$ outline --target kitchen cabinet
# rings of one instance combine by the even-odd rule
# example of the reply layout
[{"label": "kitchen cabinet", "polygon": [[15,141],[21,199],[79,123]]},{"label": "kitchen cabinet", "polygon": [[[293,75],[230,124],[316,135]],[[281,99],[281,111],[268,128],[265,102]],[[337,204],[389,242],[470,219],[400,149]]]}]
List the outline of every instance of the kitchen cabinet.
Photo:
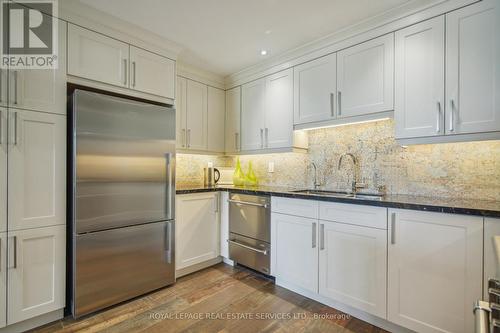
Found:
[{"label": "kitchen cabinet", "polygon": [[[9,107],[52,113],[66,114],[67,105],[66,96],[66,22],[59,20],[58,34],[59,33],[57,61],[58,61],[58,69],[10,69],[8,77],[9,85]],[[6,81],[2,81],[2,86],[6,85]]]},{"label": "kitchen cabinet", "polygon": [[[320,220],[319,263],[319,294],[359,309],[382,318],[386,318],[386,283],[387,251],[387,230]],[[359,214],[362,215],[362,209],[358,206]],[[380,208],[383,212],[387,210]]]},{"label": "kitchen cabinet", "polygon": [[481,298],[482,285],[483,221],[481,217],[395,209],[390,209],[389,214],[391,221],[389,229],[388,264],[388,320],[402,326],[418,332],[474,332],[474,320],[471,308],[474,301]]},{"label": "kitchen cabinet", "polygon": [[177,76],[176,81],[176,97],[175,101],[176,111],[176,147],[179,149],[187,149],[186,120],[186,105],[187,83],[187,79]]},{"label": "kitchen cabinet", "polygon": [[210,152],[223,153],[225,146],[225,91],[223,90],[208,86],[207,101],[208,114],[207,116],[208,132],[207,136],[208,140],[208,151]]},{"label": "kitchen cabinet", "polygon": [[485,218],[484,223],[484,277],[483,300],[489,300],[488,291],[488,279],[491,278],[500,279],[500,219],[490,218]]},{"label": "kitchen cabinet", "polygon": [[14,109],[9,109],[9,116],[8,181],[8,196],[9,200],[8,219],[9,230],[16,230],[41,227],[66,223],[66,117],[61,115]]},{"label": "kitchen cabinet", "polygon": [[336,114],[337,72],[337,54],[334,53],[294,67],[294,125],[330,120],[335,118]]},{"label": "kitchen cabinet", "polygon": [[5,106],[7,106],[8,100],[8,95],[7,97],[8,91],[8,87],[7,89],[8,83],[8,69],[4,68],[0,68],[0,107]]},{"label": "kitchen cabinet", "polygon": [[173,99],[175,87],[173,78],[175,77],[175,61],[137,47],[130,46],[130,67],[129,71],[130,75],[130,87],[135,90],[142,92],[169,98]]},{"label": "kitchen cabinet", "polygon": [[293,70],[291,69],[273,74],[267,78],[266,98],[267,102],[265,114],[264,139],[266,148],[284,148],[293,146]]},{"label": "kitchen cabinet", "polygon": [[229,193],[224,191],[225,192],[220,192],[220,213],[221,211],[220,218],[220,255],[224,258],[229,260],[229,246],[228,242],[229,238],[229,205],[228,201],[229,197]]},{"label": "kitchen cabinet", "polygon": [[445,21],[444,16],[440,16],[411,26],[395,33],[395,108],[394,112],[395,122],[395,135],[397,139],[405,138],[439,136],[444,134],[445,106],[444,92],[445,86],[444,70],[445,62]]},{"label": "kitchen cabinet", "polygon": [[241,122],[240,124],[241,116],[241,87],[239,86],[234,88],[233,88],[226,91],[226,109],[225,132],[225,152],[230,154],[239,152],[241,145]]},{"label": "kitchen cabinet", "polygon": [[68,74],[121,87],[129,87],[128,69],[129,65],[129,46],[128,44],[106,36],[72,24],[68,24]]},{"label": "kitchen cabinet", "polygon": [[202,193],[182,195],[176,196],[176,269],[177,271],[218,257],[220,248],[219,245],[219,206],[218,193],[210,192],[208,193]]},{"label": "kitchen cabinet", "polygon": [[338,117],[349,117],[393,110],[394,56],[394,34],[391,33],[337,52],[337,89]]},{"label": "kitchen cabinet", "polygon": [[485,132],[500,131],[500,61],[500,39],[498,35],[500,28],[500,4],[496,1],[482,1],[476,4],[459,9],[446,14],[446,134],[484,133]]},{"label": "kitchen cabinet", "polygon": [[264,132],[266,108],[266,88],[267,84],[266,77],[249,83],[242,86],[241,134],[241,151],[247,151],[258,150],[264,148]]},{"label": "kitchen cabinet", "polygon": [[65,279],[66,275],[65,264],[66,260],[65,251],[66,243],[65,239],[66,231],[65,225],[8,232],[9,259],[8,280],[7,321],[9,325],[63,308],[65,304]]},{"label": "kitchen cabinet", "polygon": [[273,212],[271,216],[273,241],[271,250],[273,254],[272,274],[283,282],[314,293],[318,293],[318,221],[315,219],[278,213]]},{"label": "kitchen cabinet", "polygon": [[[0,107],[0,232],[4,232],[7,231],[7,172],[8,160],[7,156],[8,152],[7,133],[8,128],[7,124],[8,120],[8,112],[6,108]],[[1,301],[1,294],[0,296],[0,303]]]}]

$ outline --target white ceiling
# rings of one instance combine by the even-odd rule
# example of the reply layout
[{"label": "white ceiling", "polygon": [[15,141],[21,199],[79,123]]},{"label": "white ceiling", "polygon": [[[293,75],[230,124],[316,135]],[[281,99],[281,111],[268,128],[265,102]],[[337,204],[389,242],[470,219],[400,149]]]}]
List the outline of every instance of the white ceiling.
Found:
[{"label": "white ceiling", "polygon": [[[241,70],[263,60],[335,32],[345,27],[389,10],[410,1],[406,0],[190,0],[79,0],[83,3],[141,27],[179,44],[184,48],[178,58],[184,62],[224,76]],[[269,54],[264,57],[260,55],[261,49],[266,49]]]}]

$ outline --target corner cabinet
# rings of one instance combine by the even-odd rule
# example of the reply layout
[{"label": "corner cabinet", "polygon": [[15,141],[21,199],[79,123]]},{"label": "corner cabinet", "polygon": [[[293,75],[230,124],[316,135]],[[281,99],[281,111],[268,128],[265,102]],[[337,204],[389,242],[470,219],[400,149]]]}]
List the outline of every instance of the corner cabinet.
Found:
[{"label": "corner cabinet", "polygon": [[350,117],[393,110],[394,66],[394,34],[391,33],[340,51],[337,54],[337,89],[338,117]]},{"label": "corner cabinet", "polygon": [[225,103],[226,107],[225,130],[225,152],[230,154],[239,152],[241,148],[241,87],[239,86],[226,91],[226,101]]},{"label": "corner cabinet", "polygon": [[211,192],[207,193],[202,193],[179,195],[176,196],[176,225],[175,229],[176,237],[176,266],[177,276],[190,267],[215,259],[220,255],[220,246],[219,239],[220,235],[219,220],[219,193]]},{"label": "corner cabinet", "polygon": [[388,249],[388,320],[402,326],[418,332],[447,332],[466,333],[474,331],[474,319],[471,305],[482,297],[483,218],[479,217],[407,210],[389,209],[390,222],[389,233],[390,243]]},{"label": "corner cabinet", "polygon": [[225,108],[226,110],[225,101],[225,91],[214,87],[208,86],[207,101],[207,122],[208,126],[207,133],[207,150],[210,152],[219,153],[223,153],[225,148]]},{"label": "corner cabinet", "polygon": [[175,61],[129,44],[70,23],[68,27],[68,75],[112,85],[143,93],[170,99],[174,99],[175,85]]}]

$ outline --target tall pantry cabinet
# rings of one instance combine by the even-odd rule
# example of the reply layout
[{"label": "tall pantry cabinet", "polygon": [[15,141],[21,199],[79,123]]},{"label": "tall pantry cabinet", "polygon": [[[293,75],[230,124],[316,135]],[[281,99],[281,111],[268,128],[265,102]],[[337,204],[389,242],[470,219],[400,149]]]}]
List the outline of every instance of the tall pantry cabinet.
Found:
[{"label": "tall pantry cabinet", "polygon": [[66,97],[66,23],[59,20],[59,49],[57,69],[24,69],[2,68],[0,78],[0,264],[0,328],[20,323],[26,320],[58,311],[62,312],[65,304],[66,218]]}]

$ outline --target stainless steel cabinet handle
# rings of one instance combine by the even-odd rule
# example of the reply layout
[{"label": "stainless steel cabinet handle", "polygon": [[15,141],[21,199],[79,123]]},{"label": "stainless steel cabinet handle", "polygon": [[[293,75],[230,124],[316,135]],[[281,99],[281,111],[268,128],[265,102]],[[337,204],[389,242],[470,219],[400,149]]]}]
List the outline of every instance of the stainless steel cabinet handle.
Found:
[{"label": "stainless steel cabinet handle", "polygon": [[247,249],[260,253],[267,256],[268,252],[267,250],[263,250],[259,249],[243,244],[240,243],[233,240],[228,240],[228,243],[230,243],[244,248]]},{"label": "stainless steel cabinet handle", "polygon": [[249,202],[236,200],[230,199],[228,199],[228,202],[231,203],[239,204],[244,205],[256,206],[259,207],[268,208],[269,206],[268,204],[264,204]]},{"label": "stainless steel cabinet handle", "polygon": [[318,223],[314,222],[312,224],[312,248],[316,248],[317,238],[316,232],[317,224]]},{"label": "stainless steel cabinet handle", "polygon": [[320,250],[324,250],[325,249],[324,244],[324,224],[320,224]]},{"label": "stainless steel cabinet handle", "polygon": [[14,71],[13,73],[14,77],[14,102],[13,102],[16,106],[18,103],[18,71]]},{"label": "stainless steel cabinet handle", "polygon": [[215,196],[215,200],[216,198],[215,203],[215,213],[219,213],[220,202],[220,198],[219,193],[216,193]]},{"label": "stainless steel cabinet handle", "polygon": [[396,213],[391,213],[391,244],[395,244],[396,242]]},{"label": "stainless steel cabinet handle", "polygon": [[453,99],[451,99],[450,102],[451,109],[450,112],[450,125],[449,129],[452,133],[454,130],[454,115],[455,103]]},{"label": "stainless steel cabinet handle", "polygon": [[132,86],[135,87],[136,85],[136,62],[134,61],[132,62],[133,74],[132,72],[133,76],[133,81]]},{"label": "stainless steel cabinet handle", "polygon": [[13,111],[14,120],[13,131],[13,140],[12,138],[13,145],[17,145],[18,143],[18,113],[17,111]]},{"label": "stainless steel cabinet handle", "polygon": [[[16,269],[17,267],[17,236],[14,236],[12,237],[13,241],[13,265],[8,268]],[[10,255],[9,256],[10,258]]]},{"label": "stainless steel cabinet handle", "polygon": [[264,131],[261,127],[260,131],[261,147],[262,149],[264,146],[264,142],[263,135]]},{"label": "stainless steel cabinet handle", "polygon": [[0,109],[0,144],[3,144],[4,140],[3,139],[4,134],[3,125],[3,110]]},{"label": "stainless steel cabinet handle", "polygon": [[180,131],[182,132],[181,139],[181,146],[184,148],[186,145],[186,131],[187,130],[183,129]]},{"label": "stainless steel cabinet handle", "polygon": [[265,131],[265,136],[266,148],[270,147],[269,146],[269,130],[266,126]]},{"label": "stainless steel cabinet handle", "polygon": [[127,76],[128,68],[127,63],[127,59],[123,59],[124,67],[124,84],[126,87],[128,79]]},{"label": "stainless steel cabinet handle", "polygon": [[239,149],[239,133],[235,133],[235,150],[238,151]]},{"label": "stainless steel cabinet handle", "polygon": [[335,116],[334,105],[334,98],[335,94],[334,93],[330,93],[330,100],[331,116],[333,117]]},{"label": "stainless steel cabinet handle", "polygon": [[4,102],[3,101],[3,69],[0,68],[0,103]]},{"label": "stainless steel cabinet handle", "polygon": [[341,109],[342,111],[341,104],[341,91],[338,91],[337,94],[338,111],[338,115],[341,115]]},{"label": "stainless steel cabinet handle", "polygon": [[190,138],[191,130],[189,129],[187,129],[187,133],[186,144],[187,148],[190,148],[191,144],[191,136]]},{"label": "stainless steel cabinet handle", "polygon": [[441,104],[438,100],[437,105],[437,115],[436,128],[436,132],[439,133],[440,131],[440,126],[441,110]]}]

